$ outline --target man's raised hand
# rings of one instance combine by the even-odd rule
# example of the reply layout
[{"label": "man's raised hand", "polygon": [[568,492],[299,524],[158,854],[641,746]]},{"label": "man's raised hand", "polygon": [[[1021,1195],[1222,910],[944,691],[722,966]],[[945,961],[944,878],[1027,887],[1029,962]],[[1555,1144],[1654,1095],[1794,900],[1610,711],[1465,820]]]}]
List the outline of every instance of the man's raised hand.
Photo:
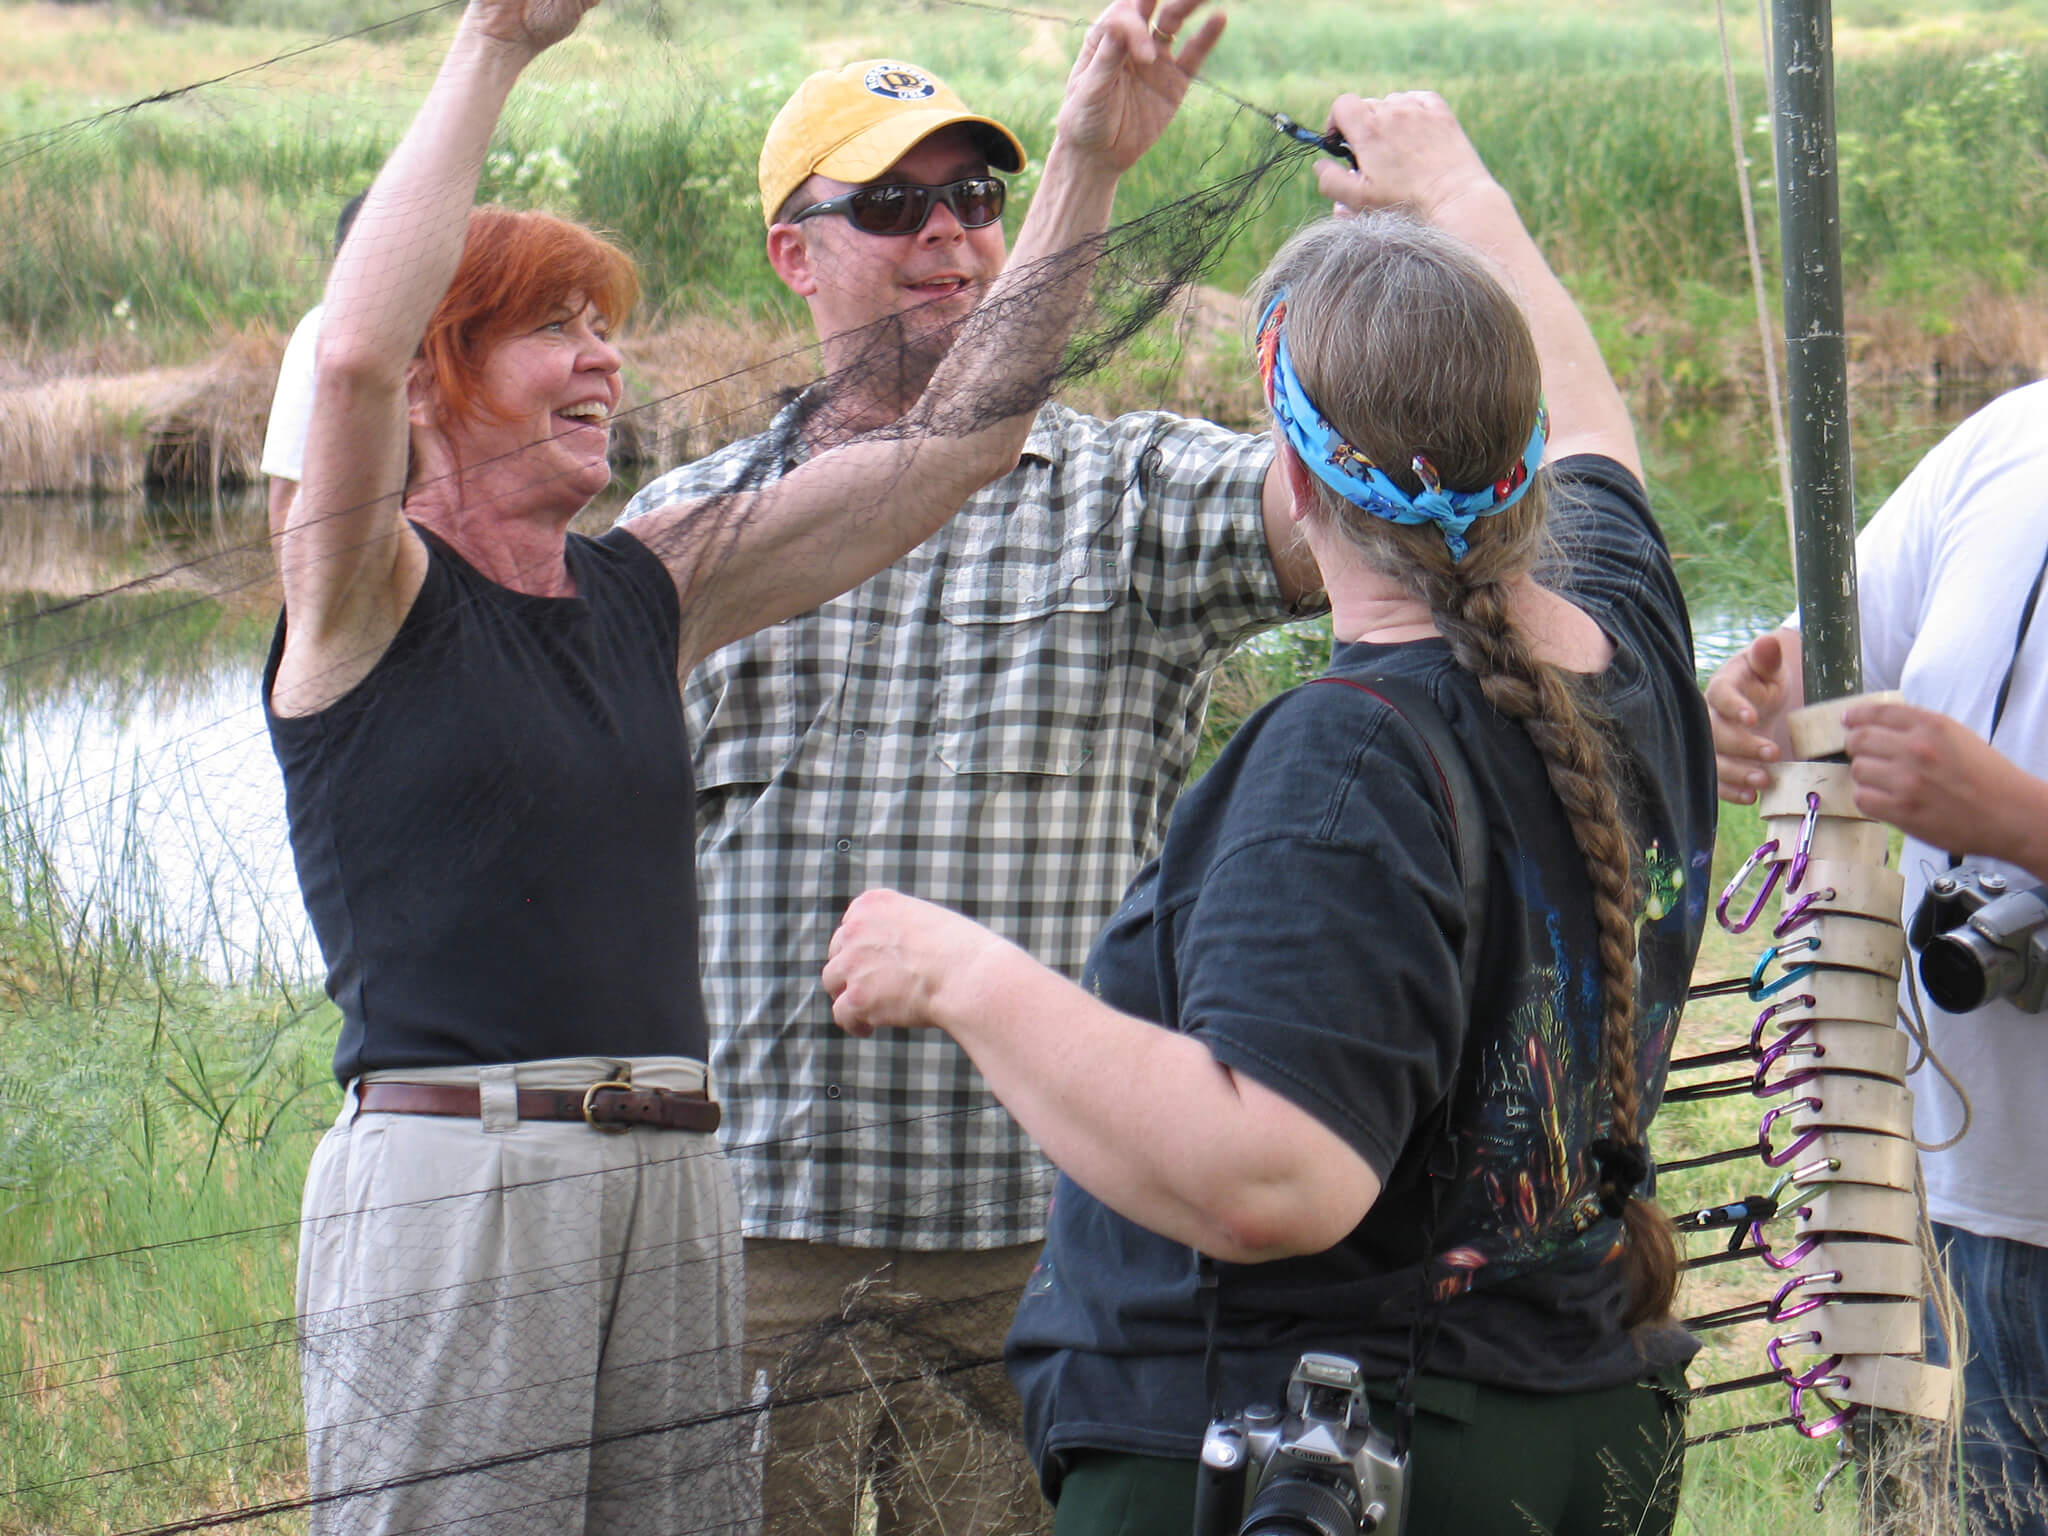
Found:
[{"label": "man's raised hand", "polygon": [[1057,125],[1058,140],[1068,149],[1100,159],[1117,173],[1129,168],[1153,145],[1180,106],[1189,85],[1223,31],[1226,17],[1218,11],[1207,15],[1191,39],[1181,40],[1181,31],[1203,0],[1139,0],[1115,0],[1091,26],[1071,70]]}]

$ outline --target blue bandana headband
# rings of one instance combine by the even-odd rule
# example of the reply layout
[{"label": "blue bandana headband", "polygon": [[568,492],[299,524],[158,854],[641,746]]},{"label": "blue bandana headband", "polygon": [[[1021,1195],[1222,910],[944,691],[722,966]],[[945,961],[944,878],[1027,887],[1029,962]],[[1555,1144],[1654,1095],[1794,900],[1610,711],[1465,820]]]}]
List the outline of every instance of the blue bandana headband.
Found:
[{"label": "blue bandana headband", "polygon": [[1539,406],[1537,421],[1521,461],[1506,478],[1473,491],[1445,490],[1431,462],[1418,453],[1410,464],[1424,489],[1412,499],[1380,468],[1347,441],[1328,422],[1303,389],[1291,362],[1284,333],[1287,295],[1284,290],[1274,297],[1261,319],[1255,352],[1267,399],[1288,443],[1307,467],[1348,502],[1377,517],[1400,525],[1439,524],[1454,562],[1462,559],[1469,549],[1464,534],[1475,519],[1501,512],[1522,498],[1544,458],[1548,414]]}]

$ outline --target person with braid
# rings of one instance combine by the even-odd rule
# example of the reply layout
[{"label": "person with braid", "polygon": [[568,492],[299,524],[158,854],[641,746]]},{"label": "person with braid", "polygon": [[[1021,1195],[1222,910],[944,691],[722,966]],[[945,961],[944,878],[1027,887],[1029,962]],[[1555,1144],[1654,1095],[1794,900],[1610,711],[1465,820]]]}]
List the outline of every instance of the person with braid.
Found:
[{"label": "person with braid", "polygon": [[[1336,638],[1329,674],[1261,708],[1176,809],[1160,857],[1139,874],[1075,986],[968,919],[893,891],[863,893],[836,932],[823,979],[844,1029],[939,1028],[963,1045],[1003,1102],[1061,1168],[1043,1255],[1021,1302],[1006,1351],[1057,1532],[1182,1535],[1190,1528],[1201,1439],[1211,1417],[1278,1400],[1305,1350],[1359,1361],[1386,1425],[1410,1425],[1407,1536],[1670,1531],[1682,1459],[1682,1370],[1696,1346],[1671,1317],[1676,1248],[1649,1191],[1648,1139],[1703,923],[1715,813],[1713,749],[1680,588],[1645,497],[1630,419],[1584,322],[1442,100],[1421,92],[1332,108],[1360,169],[1320,164],[1320,186],[1349,213],[1295,235],[1256,287],[1257,351],[1296,520],[1328,581]],[[1469,800],[1417,723],[1419,696],[1456,741]],[[1468,904],[1460,848],[1485,848],[1485,902]]]}]

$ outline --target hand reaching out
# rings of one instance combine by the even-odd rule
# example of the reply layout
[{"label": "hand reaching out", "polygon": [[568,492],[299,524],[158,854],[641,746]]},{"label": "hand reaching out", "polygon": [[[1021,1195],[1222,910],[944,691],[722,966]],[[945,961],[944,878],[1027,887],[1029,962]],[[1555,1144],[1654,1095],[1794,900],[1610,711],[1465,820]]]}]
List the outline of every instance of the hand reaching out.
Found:
[{"label": "hand reaching out", "polygon": [[1225,27],[1222,13],[1209,14],[1191,39],[1181,43],[1179,32],[1205,0],[1161,0],[1155,11],[1154,0],[1115,0],[1090,28],[1071,71],[1057,125],[1058,141],[1068,149],[1099,159],[1119,173],[1134,164],[1158,138],[1177,111],[1189,86]]},{"label": "hand reaching out", "polygon": [[942,1025],[936,1001],[944,983],[961,978],[978,956],[1006,942],[964,915],[893,891],[871,889],[851,902],[830,942],[822,983],[831,1001],[834,1020],[850,1034],[865,1038],[881,1027],[914,1028]]},{"label": "hand reaching out", "polygon": [[1446,102],[1433,91],[1410,91],[1372,99],[1343,94],[1333,103],[1327,125],[1340,133],[1359,163],[1356,170],[1333,160],[1318,162],[1316,173],[1320,192],[1343,208],[1354,212],[1402,206],[1427,222],[1440,222],[1443,212],[1467,193],[1495,185],[1491,176]]},{"label": "hand reaching out", "polygon": [[1842,716],[1857,808],[1933,846],[1965,856],[1994,856],[2032,868],[2042,862],[2038,849],[2040,802],[2048,786],[2015,765],[1974,731],[1943,714],[1900,702],[1854,704]]},{"label": "hand reaching out", "polygon": [[1760,635],[1718,669],[1705,690],[1716,754],[1717,788],[1722,799],[1739,804],[1753,804],[1771,776],[1769,766],[1788,754],[1783,715],[1794,696],[1794,670],[1800,659],[1778,631]]},{"label": "hand reaching out", "polygon": [[468,14],[472,24],[484,37],[530,50],[535,55],[571,34],[584,16],[600,0],[472,0]]}]

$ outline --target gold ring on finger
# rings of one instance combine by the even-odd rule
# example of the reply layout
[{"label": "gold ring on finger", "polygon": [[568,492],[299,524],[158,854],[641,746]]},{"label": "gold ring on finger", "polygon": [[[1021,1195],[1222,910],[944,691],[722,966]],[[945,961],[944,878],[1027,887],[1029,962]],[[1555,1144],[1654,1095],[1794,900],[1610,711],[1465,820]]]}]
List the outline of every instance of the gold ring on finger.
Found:
[{"label": "gold ring on finger", "polygon": [[1175,35],[1165,31],[1156,25],[1150,28],[1153,40],[1162,46],[1171,47],[1175,41]]}]

